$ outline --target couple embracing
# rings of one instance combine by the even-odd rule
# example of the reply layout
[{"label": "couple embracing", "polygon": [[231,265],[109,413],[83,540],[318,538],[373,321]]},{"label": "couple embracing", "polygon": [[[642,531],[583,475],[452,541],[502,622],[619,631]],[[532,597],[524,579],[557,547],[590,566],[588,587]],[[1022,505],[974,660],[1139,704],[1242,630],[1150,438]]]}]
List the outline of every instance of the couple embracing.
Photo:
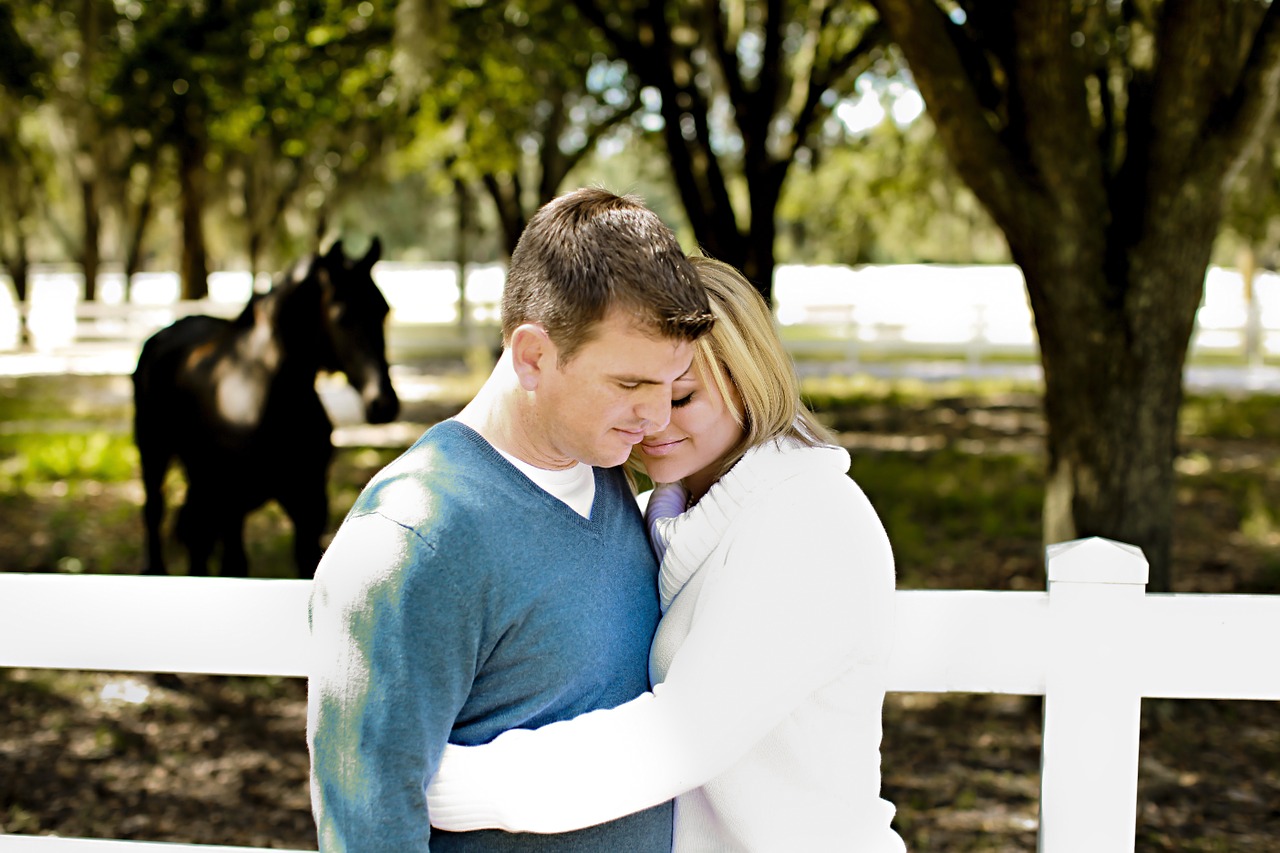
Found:
[{"label": "couple embracing", "polygon": [[[312,799],[321,851],[580,851],[586,853],[691,853],[701,851],[902,853],[904,844],[890,826],[895,808],[880,797],[881,719],[894,590],[892,550],[874,509],[847,473],[851,459],[801,403],[796,375],[763,299],[735,269],[707,258],[686,257],[669,229],[636,199],[589,188],[552,200],[532,218],[512,256],[502,307],[503,355],[479,393],[456,417],[436,425],[369,482],[340,528],[317,571],[311,611],[314,659],[309,685],[308,741],[312,760]],[[657,488],[636,498],[626,465],[644,472]]]}]

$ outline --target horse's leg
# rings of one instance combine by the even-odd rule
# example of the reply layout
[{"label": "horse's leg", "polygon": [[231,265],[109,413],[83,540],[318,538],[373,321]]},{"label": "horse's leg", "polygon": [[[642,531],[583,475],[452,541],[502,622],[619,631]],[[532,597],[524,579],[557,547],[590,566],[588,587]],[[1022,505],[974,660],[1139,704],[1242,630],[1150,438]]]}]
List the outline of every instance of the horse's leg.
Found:
[{"label": "horse's leg", "polygon": [[[143,511],[146,545],[146,560],[144,574],[163,574],[167,572],[163,544],[163,523],[165,511],[164,481],[173,455],[173,449],[167,438],[163,429],[156,429],[139,413],[135,419],[135,441],[138,447],[145,495]],[[139,408],[144,404],[140,401],[135,405]]]},{"label": "horse's leg", "polygon": [[299,577],[309,579],[313,577],[322,554],[321,541],[327,524],[328,504],[325,485],[321,483],[308,493],[297,492],[281,500],[281,504],[290,518],[294,528],[293,550],[296,569]]},{"label": "horse's leg", "polygon": [[165,500],[163,485],[169,460],[167,456],[148,465],[145,453],[143,457],[143,478],[145,495],[143,512],[146,535],[146,564],[143,573],[161,575],[168,573],[164,555],[163,526],[165,511]]},{"label": "horse's leg", "polygon": [[220,569],[220,574],[225,577],[248,577],[248,561],[244,538],[244,529],[245,515],[232,510],[225,510],[219,526],[219,536],[222,546]]},{"label": "horse's leg", "polygon": [[187,500],[179,511],[176,527],[177,536],[187,550],[189,560],[188,574],[192,576],[207,576],[209,563],[215,543],[215,521],[216,509],[214,502],[203,500],[202,493],[189,479]]},{"label": "horse's leg", "polygon": [[313,578],[322,554],[321,540],[328,523],[329,505],[327,495],[328,470],[333,448],[327,447],[307,464],[297,466],[288,480],[288,486],[277,498],[294,526],[294,558],[298,576],[307,579]]}]

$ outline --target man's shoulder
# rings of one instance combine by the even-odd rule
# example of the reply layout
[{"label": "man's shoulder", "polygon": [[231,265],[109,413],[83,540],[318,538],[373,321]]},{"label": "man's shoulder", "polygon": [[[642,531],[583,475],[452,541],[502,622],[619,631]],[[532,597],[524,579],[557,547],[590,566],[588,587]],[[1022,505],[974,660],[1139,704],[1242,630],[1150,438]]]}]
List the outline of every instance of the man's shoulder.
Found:
[{"label": "man's shoulder", "polygon": [[431,427],[408,449],[378,472],[363,489],[352,508],[352,515],[379,513],[414,528],[444,511],[466,511],[468,507],[483,506],[486,492],[504,476],[496,452],[481,441],[474,440],[463,426],[450,420]]}]

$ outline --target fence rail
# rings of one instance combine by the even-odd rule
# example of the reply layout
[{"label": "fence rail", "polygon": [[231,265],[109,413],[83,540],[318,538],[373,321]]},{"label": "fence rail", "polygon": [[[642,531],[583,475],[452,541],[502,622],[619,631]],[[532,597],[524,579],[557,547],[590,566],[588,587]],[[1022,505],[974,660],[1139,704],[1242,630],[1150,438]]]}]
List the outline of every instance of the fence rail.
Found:
[{"label": "fence rail", "polygon": [[[969,692],[1044,696],[1039,841],[1040,853],[1129,853],[1135,842],[1140,702],[1143,697],[1280,700],[1280,667],[1258,664],[1258,656],[1280,648],[1280,596],[1146,594],[1147,564],[1138,548],[1094,538],[1051,546],[1047,552],[1047,592],[948,591],[899,591],[889,688],[896,692]],[[308,670],[307,581],[212,578],[0,574],[0,667],[301,676]],[[217,853],[241,848],[0,835],[0,851],[115,853]]]}]

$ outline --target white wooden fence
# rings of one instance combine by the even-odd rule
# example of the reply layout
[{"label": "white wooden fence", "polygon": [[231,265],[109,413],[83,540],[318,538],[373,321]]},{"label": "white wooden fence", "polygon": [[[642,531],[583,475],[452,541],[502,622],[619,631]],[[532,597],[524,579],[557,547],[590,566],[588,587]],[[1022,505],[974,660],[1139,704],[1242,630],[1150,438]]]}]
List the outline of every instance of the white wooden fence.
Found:
[{"label": "white wooden fence", "polygon": [[[1140,704],[1143,697],[1280,700],[1280,668],[1270,659],[1280,647],[1280,596],[1146,594],[1147,564],[1139,549],[1095,537],[1051,546],[1047,551],[1048,592],[946,591],[899,591],[890,687],[892,691],[996,693],[1044,696],[1039,836],[1040,853],[1119,853],[1135,849]],[[213,578],[0,574],[0,666],[87,670],[305,676],[308,656],[307,581]],[[43,853],[215,853],[248,848],[0,835],[0,851]]]},{"label": "white wooden fence", "polygon": [[[784,265],[777,271],[774,294],[782,335],[793,355],[855,366],[863,360],[898,356],[963,358],[972,366],[1005,356],[1035,361],[1038,347],[1020,270],[1012,265],[898,264],[854,268],[843,266]],[[209,281],[212,298],[193,302],[175,301],[177,282],[172,274],[148,273],[135,287],[135,302],[121,302],[123,283],[110,276],[100,279],[103,301],[87,303],[80,299],[82,286],[73,267],[47,271],[48,287],[22,307],[39,348],[45,350],[108,343],[136,346],[151,333],[187,313],[207,313],[222,316],[237,314],[255,286],[246,273],[216,272]],[[460,353],[477,343],[493,343],[505,270],[500,264],[475,264],[468,267],[466,298],[467,330],[457,323],[461,311],[456,266],[444,263],[409,264],[384,261],[375,266],[373,275],[393,307],[388,340],[393,353],[415,355],[421,352]],[[1280,355],[1280,273],[1263,271],[1247,294],[1239,273],[1212,266],[1206,273],[1205,292],[1191,344],[1191,355],[1238,359],[1253,367]],[[11,346],[17,322],[0,286],[0,349]]]}]

